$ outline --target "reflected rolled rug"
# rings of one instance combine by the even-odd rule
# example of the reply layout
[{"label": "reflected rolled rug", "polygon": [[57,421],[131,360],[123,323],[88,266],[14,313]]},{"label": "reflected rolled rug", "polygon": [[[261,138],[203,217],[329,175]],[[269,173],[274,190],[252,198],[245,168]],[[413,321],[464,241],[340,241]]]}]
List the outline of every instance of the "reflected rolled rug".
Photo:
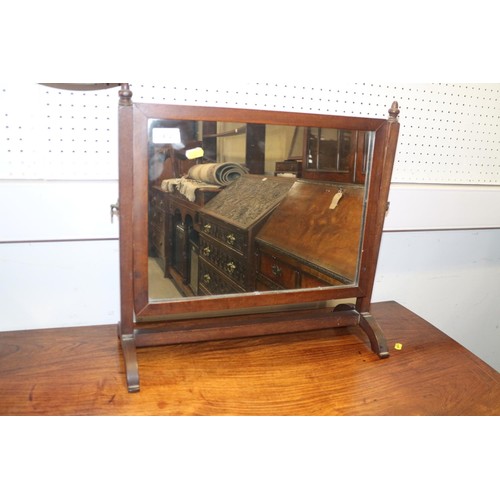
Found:
[{"label": "reflected rolled rug", "polygon": [[190,168],[188,174],[188,178],[208,183],[226,186],[243,175],[248,173],[248,168],[236,163],[227,162],[223,163],[215,163],[197,164]]}]

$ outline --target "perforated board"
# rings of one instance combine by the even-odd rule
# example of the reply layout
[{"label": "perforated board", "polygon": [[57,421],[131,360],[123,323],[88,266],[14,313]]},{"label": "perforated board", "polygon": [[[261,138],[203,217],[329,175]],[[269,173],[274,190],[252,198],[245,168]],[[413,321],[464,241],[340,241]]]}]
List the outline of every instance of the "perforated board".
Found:
[{"label": "perforated board", "polygon": [[313,87],[309,86],[267,82],[242,85],[238,83],[232,87],[226,83],[222,86],[174,85],[132,85],[136,101],[167,102],[181,104],[223,106],[384,118],[388,117],[388,109],[394,100],[398,101],[401,109],[400,117],[401,129],[392,182],[500,185],[500,83],[432,83],[424,84],[356,83]]},{"label": "perforated board", "polygon": [[[399,101],[401,130],[392,182],[491,185],[500,185],[500,83],[431,83],[425,84],[357,83],[310,86],[268,82],[248,83],[221,81],[220,85],[210,81],[204,84],[199,82],[156,84],[131,84],[134,101],[210,106],[235,107],[387,118],[388,109],[394,100]],[[108,179],[117,177],[117,89],[83,92],[58,90],[34,84],[0,88],[0,132],[1,150],[0,179]]]},{"label": "perforated board", "polygon": [[84,180],[116,179],[118,174],[117,88],[88,92],[59,90],[36,84],[0,85],[0,179],[52,179]]}]

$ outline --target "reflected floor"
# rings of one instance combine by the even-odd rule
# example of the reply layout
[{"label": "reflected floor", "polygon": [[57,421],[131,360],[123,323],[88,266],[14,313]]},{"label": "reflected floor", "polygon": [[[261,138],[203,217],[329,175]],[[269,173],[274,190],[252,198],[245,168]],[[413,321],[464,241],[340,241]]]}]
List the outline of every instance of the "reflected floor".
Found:
[{"label": "reflected floor", "polygon": [[171,280],[163,276],[163,271],[154,258],[149,258],[149,263],[148,267],[149,275],[149,295],[151,299],[163,299],[180,298],[182,296],[177,289]]}]

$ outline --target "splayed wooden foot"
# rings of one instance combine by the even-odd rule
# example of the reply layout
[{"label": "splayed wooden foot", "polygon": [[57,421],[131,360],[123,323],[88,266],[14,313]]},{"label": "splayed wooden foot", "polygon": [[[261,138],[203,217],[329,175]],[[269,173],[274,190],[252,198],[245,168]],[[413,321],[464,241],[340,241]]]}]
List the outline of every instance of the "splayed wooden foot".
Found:
[{"label": "splayed wooden foot", "polygon": [[[377,354],[381,358],[385,358],[389,357],[387,342],[380,327],[371,314],[367,312],[359,313],[359,326],[367,336],[370,342],[372,351]],[[357,310],[354,304],[340,304],[334,309],[336,311]]]},{"label": "splayed wooden foot", "polygon": [[376,321],[371,314],[366,312],[364,313],[360,313],[360,322],[359,324],[362,330],[365,332],[369,339],[371,346],[372,350],[381,358],[385,358],[389,357],[387,342],[382,331],[380,327]]},{"label": "splayed wooden foot", "polygon": [[138,392],[140,388],[139,383],[139,377],[138,366],[135,342],[133,334],[124,334],[120,336],[122,349],[124,357],[125,366],[128,390],[128,392]]}]

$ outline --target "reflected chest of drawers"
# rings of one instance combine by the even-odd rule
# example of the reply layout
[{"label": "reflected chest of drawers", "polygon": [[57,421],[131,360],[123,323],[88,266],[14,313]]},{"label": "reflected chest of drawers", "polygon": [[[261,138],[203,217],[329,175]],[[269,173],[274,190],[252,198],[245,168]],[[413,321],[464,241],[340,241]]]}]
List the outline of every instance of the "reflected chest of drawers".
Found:
[{"label": "reflected chest of drawers", "polygon": [[254,248],[255,236],[274,209],[280,202],[293,184],[294,180],[254,175],[245,175],[228,186],[199,211],[200,228],[199,237],[199,265],[198,270],[199,294],[209,295],[247,292],[255,290],[255,253]]}]

